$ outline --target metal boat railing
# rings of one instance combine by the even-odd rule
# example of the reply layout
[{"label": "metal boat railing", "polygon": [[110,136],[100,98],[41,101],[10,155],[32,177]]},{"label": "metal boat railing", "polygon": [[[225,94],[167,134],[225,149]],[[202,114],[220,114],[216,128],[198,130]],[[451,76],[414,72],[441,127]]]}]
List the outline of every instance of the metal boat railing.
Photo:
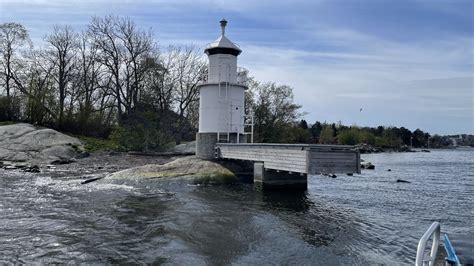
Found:
[{"label": "metal boat railing", "polygon": [[[440,224],[437,222],[433,222],[429,228],[424,234],[420,240],[418,245],[415,264],[417,266],[423,266],[425,265],[434,266],[435,264],[436,257],[440,240]],[[427,244],[430,239],[432,239],[431,249],[429,253],[425,253],[425,251]]]},{"label": "metal boat railing", "polygon": [[456,265],[461,265],[461,263],[458,257],[450,240],[447,234],[445,234],[444,237],[444,243],[445,249],[447,253],[446,262],[448,263],[445,265],[453,265],[458,266]]}]

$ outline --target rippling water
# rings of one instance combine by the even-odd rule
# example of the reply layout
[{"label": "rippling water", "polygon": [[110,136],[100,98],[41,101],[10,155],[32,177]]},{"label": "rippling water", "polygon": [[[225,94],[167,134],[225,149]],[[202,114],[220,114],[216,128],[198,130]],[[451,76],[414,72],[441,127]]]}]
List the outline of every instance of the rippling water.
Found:
[{"label": "rippling water", "polygon": [[[321,176],[309,177],[309,190],[304,193],[261,192],[248,183],[229,186],[195,186],[182,179],[166,180],[130,180],[100,181],[81,186],[78,178],[56,178],[0,170],[0,262],[27,263],[35,262],[46,263],[138,263],[209,264],[355,264],[413,264],[418,240],[434,219],[440,221],[444,232],[464,233],[473,230],[474,150],[442,150],[429,153],[391,153],[366,155],[362,157],[375,164],[376,171],[363,171],[362,175],[340,176],[335,179]],[[396,183],[397,178],[407,180],[412,183]]]}]

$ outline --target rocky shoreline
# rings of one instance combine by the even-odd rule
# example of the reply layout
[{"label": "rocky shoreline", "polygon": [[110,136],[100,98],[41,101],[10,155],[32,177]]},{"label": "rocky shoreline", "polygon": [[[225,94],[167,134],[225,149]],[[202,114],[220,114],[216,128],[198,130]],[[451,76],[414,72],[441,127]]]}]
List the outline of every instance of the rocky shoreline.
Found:
[{"label": "rocky shoreline", "polygon": [[[98,151],[91,154],[85,153],[84,144],[79,140],[48,128],[38,128],[28,124],[15,124],[6,126],[0,126],[0,169],[7,170],[19,170],[25,172],[49,174],[56,177],[79,177],[85,179],[87,183],[104,178],[147,178],[186,177],[197,179],[198,177],[205,182],[233,182],[236,178],[236,173],[248,172],[251,167],[240,164],[225,162],[213,162],[199,159],[193,156],[195,143],[191,142],[179,145],[172,152],[160,153],[130,153]],[[359,144],[354,147],[362,154],[388,152],[417,152],[404,145],[398,149],[383,149],[366,144]],[[376,167],[370,163],[362,161],[361,168],[371,170]],[[429,152],[429,150],[420,150],[424,152]]]},{"label": "rocky shoreline", "polygon": [[228,183],[236,180],[236,174],[239,170],[237,166],[227,163],[213,162],[200,159],[190,155],[195,144],[191,143],[178,146],[178,150],[170,152],[157,154],[139,153],[97,152],[90,154],[85,151],[83,143],[77,139],[48,128],[38,128],[32,125],[19,123],[0,127],[0,171],[9,171],[13,170],[57,177],[72,178],[82,178],[86,180],[83,184],[89,183],[106,177],[110,179],[125,178],[152,178],[185,177],[195,179],[200,178],[199,182],[210,183]]},{"label": "rocky shoreline", "polygon": [[358,144],[354,146],[356,150],[360,151],[361,154],[377,153],[390,152],[430,152],[430,150],[426,149],[414,150],[416,149],[411,148],[408,146],[404,145],[398,148],[394,149],[389,149],[378,147],[373,146],[368,144]]},{"label": "rocky shoreline", "polygon": [[0,160],[3,164],[11,167],[17,165],[21,168],[21,165],[62,164],[72,162],[79,158],[87,157],[88,153],[85,150],[83,143],[79,140],[54,130],[47,128],[36,127],[30,124],[21,123],[3,126],[0,126]]}]

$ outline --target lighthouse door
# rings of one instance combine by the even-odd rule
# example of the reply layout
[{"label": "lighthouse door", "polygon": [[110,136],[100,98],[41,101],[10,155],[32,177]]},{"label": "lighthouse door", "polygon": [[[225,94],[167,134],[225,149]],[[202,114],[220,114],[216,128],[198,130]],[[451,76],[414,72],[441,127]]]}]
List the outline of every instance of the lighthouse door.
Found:
[{"label": "lighthouse door", "polygon": [[240,101],[236,101],[232,100],[231,109],[231,131],[234,132],[241,133],[242,129],[241,128],[243,124],[243,107]]}]

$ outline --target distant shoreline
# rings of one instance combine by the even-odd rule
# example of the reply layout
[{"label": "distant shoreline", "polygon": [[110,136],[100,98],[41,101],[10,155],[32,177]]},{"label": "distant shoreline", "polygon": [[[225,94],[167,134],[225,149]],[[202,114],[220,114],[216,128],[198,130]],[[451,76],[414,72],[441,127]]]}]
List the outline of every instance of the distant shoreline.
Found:
[{"label": "distant shoreline", "polygon": [[359,144],[355,145],[357,150],[359,150],[361,154],[384,153],[401,153],[405,152],[409,153],[424,152],[429,152],[432,150],[447,150],[468,149],[474,149],[474,147],[468,146],[462,146],[440,147],[422,147],[412,148],[405,146],[403,146],[399,148],[387,148],[375,147],[370,145],[364,144]]}]

